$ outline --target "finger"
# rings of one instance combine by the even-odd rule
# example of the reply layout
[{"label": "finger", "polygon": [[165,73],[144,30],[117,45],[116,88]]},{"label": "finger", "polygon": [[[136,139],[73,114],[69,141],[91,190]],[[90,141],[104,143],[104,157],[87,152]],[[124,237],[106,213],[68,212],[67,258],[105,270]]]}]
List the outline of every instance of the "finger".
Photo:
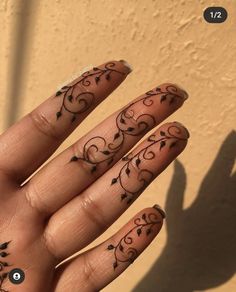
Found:
[{"label": "finger", "polygon": [[44,237],[48,247],[58,260],[62,260],[66,258],[86,246],[109,227],[131,204],[138,197],[157,175],[158,175],[181,153],[187,144],[188,132],[181,124],[175,122],[163,125],[146,140],[136,147],[133,152],[126,156],[108,171],[93,184],[55,213],[51,217],[45,230]]},{"label": "finger", "polygon": [[26,187],[26,193],[32,205],[36,206],[41,212],[50,215],[60,208],[92,183],[107,170],[138,142],[147,131],[162,121],[180,107],[186,98],[186,93],[182,90],[174,85],[170,84],[162,84],[162,85],[142,95],[122,109],[112,115],[104,121],[84,137],[63,152],[39,171],[31,180]]},{"label": "finger", "polygon": [[56,277],[55,292],[72,291],[72,287],[77,291],[99,291],[111,282],[127,269],[130,264],[138,257],[159,233],[163,224],[163,212],[157,204],[153,207],[144,209],[135,216],[119,231],[113,236],[98,246],[86,252],[69,262],[58,267],[56,271],[56,275],[61,275]]},{"label": "finger", "polygon": [[82,121],[87,115],[125,79],[130,70],[126,65],[124,61],[111,61],[85,72],[78,78],[66,86],[62,87],[57,93],[48,99],[10,128],[0,136],[0,168],[10,175],[16,180],[21,183],[35,171],[43,162],[47,160],[63,141]]},{"label": "finger", "polygon": [[167,193],[167,196],[165,208],[167,215],[168,213],[167,223],[167,228],[170,228],[175,229],[175,223],[177,222],[177,218],[180,218],[182,211],[183,213],[183,208],[184,196],[186,185],[186,175],[184,167],[177,159],[174,163],[174,172],[170,186]]}]

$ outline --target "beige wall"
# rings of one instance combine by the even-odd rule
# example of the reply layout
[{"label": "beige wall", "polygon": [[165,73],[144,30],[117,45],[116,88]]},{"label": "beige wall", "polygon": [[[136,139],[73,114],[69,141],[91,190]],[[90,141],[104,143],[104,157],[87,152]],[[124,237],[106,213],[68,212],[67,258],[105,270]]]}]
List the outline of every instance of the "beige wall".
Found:
[{"label": "beige wall", "polygon": [[[235,174],[232,179],[232,169],[234,164],[236,144],[235,130],[236,120],[236,7],[232,0],[213,1],[201,0],[155,0],[98,0],[44,0],[38,1],[0,0],[0,27],[1,31],[0,50],[0,85],[1,91],[0,104],[1,116],[0,125],[2,131],[11,123],[28,112],[50,95],[67,80],[88,66],[97,65],[111,59],[125,59],[131,63],[134,70],[125,83],[97,109],[89,117],[67,140],[58,150],[61,151],[112,112],[133,98],[160,83],[168,81],[180,84],[189,92],[190,97],[182,109],[167,120],[171,121],[178,120],[189,128],[191,137],[188,147],[179,159],[187,174],[187,182],[183,199],[183,208],[189,208],[184,214],[178,205],[183,189],[182,183],[184,176],[181,166],[177,164],[178,172],[177,182],[173,183],[175,191],[169,207],[169,229],[166,224],[159,237],[120,278],[107,287],[104,291],[127,291],[188,292],[197,291],[230,292],[236,291],[236,198]],[[109,236],[125,223],[132,215],[142,208],[157,203],[164,207],[174,168],[172,164],[145,192],[132,206],[96,243]],[[228,10],[229,16],[224,24],[207,24],[202,17],[203,9],[211,5],[218,6],[222,5]],[[217,157],[217,161],[208,173],[209,168]],[[219,155],[217,154],[223,142],[224,147]]]}]

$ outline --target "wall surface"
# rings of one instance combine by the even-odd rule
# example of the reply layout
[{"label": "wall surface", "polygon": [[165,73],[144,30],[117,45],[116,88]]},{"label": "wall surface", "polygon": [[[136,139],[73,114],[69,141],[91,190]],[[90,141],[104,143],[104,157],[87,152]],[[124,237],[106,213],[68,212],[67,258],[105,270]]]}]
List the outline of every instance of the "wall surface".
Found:
[{"label": "wall surface", "polygon": [[[236,115],[236,6],[233,0],[212,1],[202,0],[155,0],[99,0],[56,0],[26,1],[0,0],[0,28],[1,32],[0,51],[0,86],[1,90],[0,103],[0,126],[2,131],[29,111],[42,102],[66,81],[79,74],[83,69],[114,59],[126,59],[133,67],[133,72],[122,85],[93,112],[86,120],[62,145],[55,155],[67,147],[104,118],[136,96],[163,82],[173,82],[179,84],[187,90],[190,97],[184,106],[167,121],[177,120],[188,126],[191,136],[188,146],[177,162],[171,165],[119,219],[98,239],[91,246],[98,243],[112,234],[137,212],[144,207],[157,203],[164,207],[168,204],[167,221],[160,235],[125,273],[103,290],[107,292],[124,291],[190,292],[194,291],[229,292],[236,292],[236,188],[235,183]],[[203,10],[209,6],[224,6],[229,14],[226,22],[222,24],[208,24],[202,18]]]}]

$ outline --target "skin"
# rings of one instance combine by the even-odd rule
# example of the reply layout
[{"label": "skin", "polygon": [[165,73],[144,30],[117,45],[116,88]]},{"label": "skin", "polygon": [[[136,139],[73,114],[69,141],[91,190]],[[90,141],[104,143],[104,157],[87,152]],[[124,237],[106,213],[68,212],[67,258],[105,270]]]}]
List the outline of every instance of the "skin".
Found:
[{"label": "skin", "polygon": [[[168,83],[160,85],[132,100],[122,108],[113,113],[83,137],[42,167],[41,166],[55,151],[66,138],[98,104],[120,85],[131,71],[125,61],[111,61],[90,70],[57,92],[11,127],[0,136],[0,174],[1,188],[0,199],[1,203],[0,226],[0,253],[0,262],[5,263],[0,270],[0,291],[51,291],[55,292],[70,291],[99,291],[120,275],[153,240],[161,229],[165,215],[159,206],[148,207],[138,213],[118,232],[99,245],[69,260],[65,260],[89,244],[100,235],[133,203],[144,190],[185,148],[189,134],[184,126],[176,122],[163,124],[153,132],[139,145],[134,146],[144,135],[181,107],[188,96],[186,92],[175,85]],[[10,281],[9,274],[15,268],[21,269],[25,275],[24,281],[18,285]],[[134,151],[129,152],[135,146]]]}]

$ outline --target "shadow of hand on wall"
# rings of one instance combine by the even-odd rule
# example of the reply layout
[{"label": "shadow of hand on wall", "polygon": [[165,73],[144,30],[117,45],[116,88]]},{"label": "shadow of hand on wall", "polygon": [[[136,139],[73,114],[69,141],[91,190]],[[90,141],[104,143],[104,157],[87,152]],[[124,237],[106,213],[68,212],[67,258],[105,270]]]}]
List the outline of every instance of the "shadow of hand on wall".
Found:
[{"label": "shadow of hand on wall", "polygon": [[197,198],[190,207],[184,210],[183,205],[184,194],[186,183],[186,174],[184,168],[180,162],[175,161],[175,169],[171,184],[168,192],[165,210],[167,214],[166,222],[167,232],[167,243],[161,255],[147,274],[137,285],[133,292],[182,292],[203,291],[223,284],[231,278],[236,271],[236,172],[232,173],[236,156],[236,132],[232,131],[226,138],[215,160],[209,170],[200,187]]}]

